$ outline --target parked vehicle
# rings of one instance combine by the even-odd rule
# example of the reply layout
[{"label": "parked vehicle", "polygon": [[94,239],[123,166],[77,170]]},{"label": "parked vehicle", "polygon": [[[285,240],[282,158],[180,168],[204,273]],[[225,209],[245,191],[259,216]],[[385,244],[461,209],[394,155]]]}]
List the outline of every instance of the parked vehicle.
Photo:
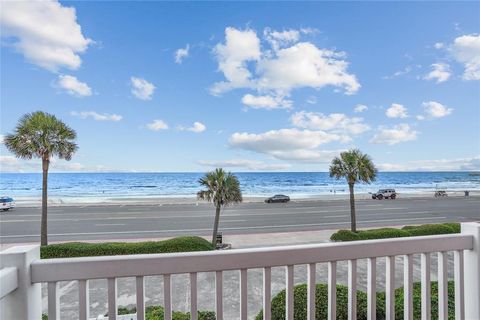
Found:
[{"label": "parked vehicle", "polygon": [[13,198],[9,197],[1,197],[0,200],[0,210],[7,211],[11,209],[15,208],[15,202]]},{"label": "parked vehicle", "polygon": [[272,197],[270,197],[266,199],[265,200],[266,203],[276,203],[280,202],[281,203],[285,203],[290,201],[290,197],[285,195],[275,195]]},{"label": "parked vehicle", "polygon": [[381,189],[374,193],[372,195],[372,199],[376,199],[380,200],[385,199],[395,199],[397,196],[395,189]]},{"label": "parked vehicle", "polygon": [[437,190],[434,195],[436,198],[441,197],[448,197],[448,195],[446,191],[442,190]]}]

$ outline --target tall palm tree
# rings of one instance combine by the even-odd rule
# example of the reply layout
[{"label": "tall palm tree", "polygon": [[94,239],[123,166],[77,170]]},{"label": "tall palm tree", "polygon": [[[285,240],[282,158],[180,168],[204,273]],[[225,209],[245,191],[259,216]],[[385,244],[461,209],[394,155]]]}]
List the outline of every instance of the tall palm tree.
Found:
[{"label": "tall palm tree", "polygon": [[351,230],[356,233],[356,219],[355,208],[354,187],[355,183],[360,182],[370,183],[375,180],[377,171],[370,157],[357,149],[353,149],[342,153],[341,152],[340,156],[333,159],[329,169],[330,177],[335,177],[337,180],[343,177],[346,179],[349,186],[351,214]]},{"label": "tall palm tree", "polygon": [[48,245],[47,232],[47,207],[48,173],[50,161],[53,156],[63,159],[70,160],[78,147],[75,141],[77,133],[53,115],[40,111],[31,113],[26,114],[19,120],[13,134],[6,135],[5,142],[7,149],[20,158],[25,159],[40,158],[42,161],[42,171],[43,175],[42,184],[42,204],[41,227],[41,246]]},{"label": "tall palm tree", "polygon": [[201,200],[206,200],[213,203],[216,209],[213,232],[212,239],[212,244],[215,245],[218,231],[220,213],[222,208],[231,204],[242,202],[242,196],[239,182],[236,176],[229,172],[224,171],[222,168],[218,168],[213,171],[206,173],[204,177],[199,180],[199,183],[207,190],[202,190],[197,193],[197,198]]}]

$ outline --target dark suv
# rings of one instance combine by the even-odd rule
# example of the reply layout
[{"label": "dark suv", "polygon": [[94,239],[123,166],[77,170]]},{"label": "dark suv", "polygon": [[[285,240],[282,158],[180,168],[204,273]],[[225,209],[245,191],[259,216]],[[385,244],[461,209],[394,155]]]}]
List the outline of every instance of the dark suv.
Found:
[{"label": "dark suv", "polygon": [[265,200],[266,203],[273,203],[277,202],[284,203],[291,201],[290,200],[289,196],[283,195],[276,195],[272,197],[270,197],[266,199]]}]

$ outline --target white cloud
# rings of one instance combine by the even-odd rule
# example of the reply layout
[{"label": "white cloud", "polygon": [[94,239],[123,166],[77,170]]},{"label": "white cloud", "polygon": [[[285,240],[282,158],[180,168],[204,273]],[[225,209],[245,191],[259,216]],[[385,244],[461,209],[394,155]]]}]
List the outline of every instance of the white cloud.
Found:
[{"label": "white cloud", "polygon": [[159,119],[155,119],[150,123],[146,125],[148,129],[152,130],[153,131],[167,130],[168,128],[168,126],[163,120]]},{"label": "white cloud", "polygon": [[406,118],[408,117],[407,110],[403,105],[395,103],[393,103],[386,111],[385,113],[387,117],[392,118]]},{"label": "white cloud", "polygon": [[0,144],[3,144],[5,139],[5,136],[1,134],[0,135]]},{"label": "white cloud", "polygon": [[441,49],[445,47],[445,44],[441,42],[438,42],[434,44],[434,48],[437,49]]},{"label": "white cloud", "polygon": [[390,75],[388,75],[381,78],[385,79],[391,79],[405,75],[409,74],[412,70],[412,66],[406,66],[404,69],[400,70],[397,71]]},{"label": "white cloud", "polygon": [[[424,109],[426,116],[426,118],[441,118],[451,114],[454,110],[445,106],[438,102],[433,101],[429,101],[427,102],[423,102],[422,105]],[[422,119],[418,119],[421,120],[425,119],[425,117]]]},{"label": "white cloud", "polygon": [[307,98],[306,102],[309,104],[316,104],[317,102],[317,98],[315,96],[311,96]]},{"label": "white cloud", "polygon": [[212,94],[217,95],[234,88],[251,87],[250,79],[251,74],[247,67],[247,62],[260,59],[261,54],[260,47],[260,41],[255,31],[248,29],[242,31],[228,26],[225,30],[225,44],[217,44],[214,50],[218,63],[218,68],[224,75],[227,81],[215,83],[211,90]]},{"label": "white cloud", "polygon": [[418,132],[414,130],[407,124],[401,124],[391,127],[380,126],[377,131],[377,132],[370,141],[371,143],[382,144],[394,145],[403,142],[411,141],[417,139]]},{"label": "white cloud", "polygon": [[349,134],[359,134],[371,129],[368,125],[363,122],[363,118],[355,117],[350,118],[345,115],[346,114],[334,113],[327,115],[320,113],[300,111],[291,116],[291,121],[294,126],[306,129],[315,130],[331,131],[333,132]]},{"label": "white cloud", "polygon": [[256,109],[286,109],[291,108],[292,104],[292,100],[287,100],[280,96],[275,96],[275,97],[267,95],[261,96],[256,96],[249,94],[247,94],[242,97],[242,103],[247,106]]},{"label": "white cloud", "polygon": [[466,158],[448,159],[426,160],[411,161],[406,164],[401,164],[383,163],[377,165],[378,169],[382,171],[476,171],[480,170],[480,155],[475,157]]},{"label": "white cloud", "polygon": [[459,62],[463,64],[465,69],[463,75],[463,80],[480,80],[480,34],[471,34],[469,35],[464,35],[456,38],[453,43],[450,47],[450,50],[454,58]]},{"label": "white cloud", "polygon": [[100,121],[119,121],[123,118],[122,117],[121,115],[103,113],[105,114],[100,114],[94,111],[85,111],[79,112],[73,111],[69,113],[73,116],[74,116],[78,117],[82,119],[92,118],[93,120]]},{"label": "white cloud", "polygon": [[356,113],[361,113],[369,109],[368,108],[367,106],[362,104],[359,104],[355,106],[354,111]]},{"label": "white cloud", "polygon": [[445,82],[446,81],[450,78],[451,74],[450,66],[448,64],[442,63],[436,63],[431,65],[432,70],[423,78],[426,80],[436,80],[437,83]]},{"label": "white cloud", "polygon": [[273,50],[266,50],[262,52],[260,46],[261,42],[255,31],[248,29],[243,31],[228,26],[225,32],[226,36],[224,44],[218,43],[214,50],[218,63],[218,67],[227,81],[216,82],[211,89],[211,94],[218,95],[231,89],[244,88],[255,90],[261,95],[279,96],[283,97],[289,96],[291,91],[297,88],[306,87],[318,89],[328,86],[332,86],[344,89],[346,94],[354,94],[361,87],[355,75],[348,73],[348,63],[345,59],[345,53],[331,50],[321,49],[309,42],[299,42],[299,32],[295,30],[288,30],[280,32],[266,29],[265,38],[271,45]]},{"label": "white cloud", "polygon": [[175,53],[175,63],[180,64],[183,62],[183,59],[189,56],[189,51],[190,47],[188,43],[185,48],[179,48]]},{"label": "white cloud", "polygon": [[90,87],[85,83],[78,80],[75,76],[65,75],[59,75],[57,85],[60,88],[66,90],[67,93],[74,96],[81,97],[90,96],[92,95],[92,91]]},{"label": "white cloud", "polygon": [[261,161],[242,159],[233,159],[229,160],[216,160],[212,161],[206,160],[199,160],[197,163],[203,166],[215,168],[221,167],[232,168],[245,168],[249,170],[258,171],[267,171],[271,170],[273,171],[280,170],[284,170],[290,168],[290,164],[274,163],[265,163]]},{"label": "white cloud", "polygon": [[203,123],[199,122],[194,122],[192,126],[191,127],[187,127],[179,126],[176,128],[181,131],[190,131],[196,133],[200,133],[206,130],[206,127]]},{"label": "white cloud", "polygon": [[142,78],[135,77],[131,77],[131,82],[132,88],[131,93],[139,99],[144,100],[151,100],[154,92],[156,88],[153,84]]},{"label": "white cloud", "polygon": [[56,72],[59,68],[64,67],[71,69],[78,69],[81,64],[80,54],[86,51],[92,40],[85,37],[82,33],[81,26],[77,23],[76,10],[72,7],[64,7],[58,1],[50,0],[46,1],[1,1],[0,22],[2,29],[2,34],[7,44],[10,44],[30,62],[48,70]]}]

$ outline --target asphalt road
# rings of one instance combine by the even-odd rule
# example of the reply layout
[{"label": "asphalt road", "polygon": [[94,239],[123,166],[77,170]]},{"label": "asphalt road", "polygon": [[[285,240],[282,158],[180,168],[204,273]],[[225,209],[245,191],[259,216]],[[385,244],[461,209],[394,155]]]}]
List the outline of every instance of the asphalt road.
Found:
[{"label": "asphalt road", "polygon": [[[176,205],[110,205],[106,206],[94,205],[53,207],[49,208],[49,241],[55,241],[148,238],[156,238],[181,235],[207,235],[211,233],[214,211],[210,204],[178,204]],[[220,228],[224,234],[262,233],[347,228],[350,223],[349,202],[344,200],[317,200],[315,201],[294,201],[284,204],[246,203],[229,207],[222,212]],[[480,221],[480,197],[452,197],[439,199],[429,198],[420,198],[389,200],[357,200],[357,219],[359,227],[372,227],[458,221]],[[0,213],[0,243],[26,243],[39,241],[40,219],[40,207],[26,207]]]}]

